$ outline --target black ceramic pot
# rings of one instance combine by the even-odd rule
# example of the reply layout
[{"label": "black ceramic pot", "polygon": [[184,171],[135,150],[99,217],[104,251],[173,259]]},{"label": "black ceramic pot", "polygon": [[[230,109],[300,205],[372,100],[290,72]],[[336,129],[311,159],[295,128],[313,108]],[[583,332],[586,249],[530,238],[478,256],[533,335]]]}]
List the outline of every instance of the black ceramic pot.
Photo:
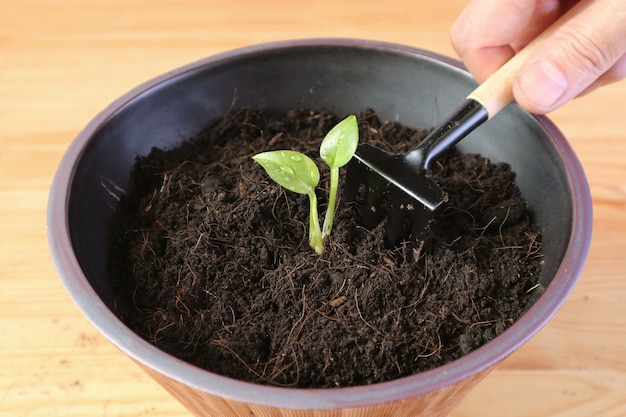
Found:
[{"label": "black ceramic pot", "polygon": [[347,114],[374,107],[382,120],[393,120],[418,127],[429,127],[439,122],[476,84],[456,61],[415,48],[371,41],[325,39],[281,42],[244,48],[205,59],[151,80],[120,98],[93,119],[72,143],[60,165],[51,190],[48,213],[49,243],[61,280],[85,315],[109,340],[138,363],[198,416],[381,416],[445,416],[491,368],[533,336],[551,318],[570,293],[584,265],[591,236],[591,200],[583,170],[565,138],[546,117],[534,117],[512,104],[458,145],[459,150],[486,154],[494,161],[507,161],[517,174],[517,183],[543,230],[544,267],[540,279],[543,290],[521,318],[511,328],[486,345],[449,364],[424,373],[374,385],[348,388],[307,390],[260,386],[223,377],[196,367],[167,354],[140,338],[116,317],[107,268],[107,226],[118,200],[128,187],[130,172],[137,155],[146,155],[152,147],[172,148],[194,135],[211,122],[226,114],[234,102],[238,106],[262,105],[277,110],[301,107]]}]

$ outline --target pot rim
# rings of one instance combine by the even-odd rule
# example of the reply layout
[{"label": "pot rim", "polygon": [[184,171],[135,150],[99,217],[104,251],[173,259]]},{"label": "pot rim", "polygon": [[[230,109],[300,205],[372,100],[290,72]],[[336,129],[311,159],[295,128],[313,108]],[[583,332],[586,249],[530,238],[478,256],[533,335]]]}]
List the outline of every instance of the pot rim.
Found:
[{"label": "pot rim", "polygon": [[134,333],[110,310],[89,283],[73,250],[67,216],[69,193],[76,164],[93,134],[120,108],[144,92],[166,81],[203,66],[232,60],[269,50],[331,46],[384,51],[405,54],[439,62],[464,70],[463,64],[458,60],[419,48],[386,42],[346,38],[315,38],[270,42],[236,49],[205,58],[158,76],[138,86],[111,103],[84,128],[68,148],[59,166],[52,185],[48,203],[47,224],[49,245],[56,268],[66,288],[87,319],[111,342],[137,362],[170,378],[200,390],[238,401],[280,408],[311,409],[354,408],[402,400],[435,391],[465,379],[495,365],[535,335],[559,309],[572,290],[583,268],[590,245],[592,224],[592,206],[588,184],[582,167],[572,148],[557,127],[546,116],[533,116],[551,138],[564,163],[573,198],[572,228],[568,247],[556,274],[545,292],[525,314],[500,336],[468,354],[443,366],[422,373],[372,385],[329,389],[312,389],[265,386],[228,378],[194,366],[160,350]]}]

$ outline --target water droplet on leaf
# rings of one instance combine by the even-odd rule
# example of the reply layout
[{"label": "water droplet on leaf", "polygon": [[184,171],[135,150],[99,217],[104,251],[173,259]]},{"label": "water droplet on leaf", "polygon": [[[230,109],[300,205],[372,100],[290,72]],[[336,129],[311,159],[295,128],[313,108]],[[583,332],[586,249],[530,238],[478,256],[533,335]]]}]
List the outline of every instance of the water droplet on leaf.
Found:
[{"label": "water droplet on leaf", "polygon": [[282,171],[288,174],[293,175],[295,174],[295,170],[289,166],[283,165],[281,165],[280,168]]}]

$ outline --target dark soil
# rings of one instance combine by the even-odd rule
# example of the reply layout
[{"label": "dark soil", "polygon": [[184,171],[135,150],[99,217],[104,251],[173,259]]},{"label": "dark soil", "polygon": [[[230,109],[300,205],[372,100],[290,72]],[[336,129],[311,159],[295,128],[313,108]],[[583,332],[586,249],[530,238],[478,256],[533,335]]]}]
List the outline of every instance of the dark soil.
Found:
[{"label": "dark soil", "polygon": [[[391,248],[385,247],[382,222],[371,231],[359,226],[359,202],[340,202],[333,231],[323,256],[314,255],[308,245],[308,200],[273,183],[251,156],[264,150],[296,149],[319,161],[318,148],[324,134],[342,118],[335,115],[299,110],[276,116],[258,109],[241,109],[234,112],[180,148],[166,151],[155,149],[147,156],[137,158],[130,193],[121,201],[111,226],[111,271],[120,317],[136,332],[161,349],[198,366],[223,375],[264,384],[301,387],[344,387],[385,381],[437,367],[470,352],[503,332],[522,314],[536,285],[542,262],[540,247],[541,234],[515,184],[515,175],[505,163],[494,164],[482,156],[451,152],[441,158],[431,172],[432,178],[449,194],[449,200],[435,217],[430,236],[420,252],[408,241]],[[425,133],[396,123],[381,123],[371,110],[358,116],[362,141],[373,143],[395,152],[407,152]],[[319,195],[323,215],[328,171],[319,163],[322,179]]]}]

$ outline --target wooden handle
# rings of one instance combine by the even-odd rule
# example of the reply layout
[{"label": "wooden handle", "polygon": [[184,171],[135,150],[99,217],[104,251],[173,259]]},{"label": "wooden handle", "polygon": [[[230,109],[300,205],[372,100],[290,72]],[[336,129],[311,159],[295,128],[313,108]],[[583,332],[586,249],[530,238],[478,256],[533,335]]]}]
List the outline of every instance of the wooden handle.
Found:
[{"label": "wooden handle", "polygon": [[482,104],[487,111],[489,119],[497,113],[508,104],[513,101],[513,94],[512,89],[513,83],[518,73],[529,56],[540,46],[542,42],[548,38],[567,22],[577,15],[594,2],[594,0],[582,1],[562,16],[531,42],[527,46],[521,50],[466,97],[475,100]]}]

